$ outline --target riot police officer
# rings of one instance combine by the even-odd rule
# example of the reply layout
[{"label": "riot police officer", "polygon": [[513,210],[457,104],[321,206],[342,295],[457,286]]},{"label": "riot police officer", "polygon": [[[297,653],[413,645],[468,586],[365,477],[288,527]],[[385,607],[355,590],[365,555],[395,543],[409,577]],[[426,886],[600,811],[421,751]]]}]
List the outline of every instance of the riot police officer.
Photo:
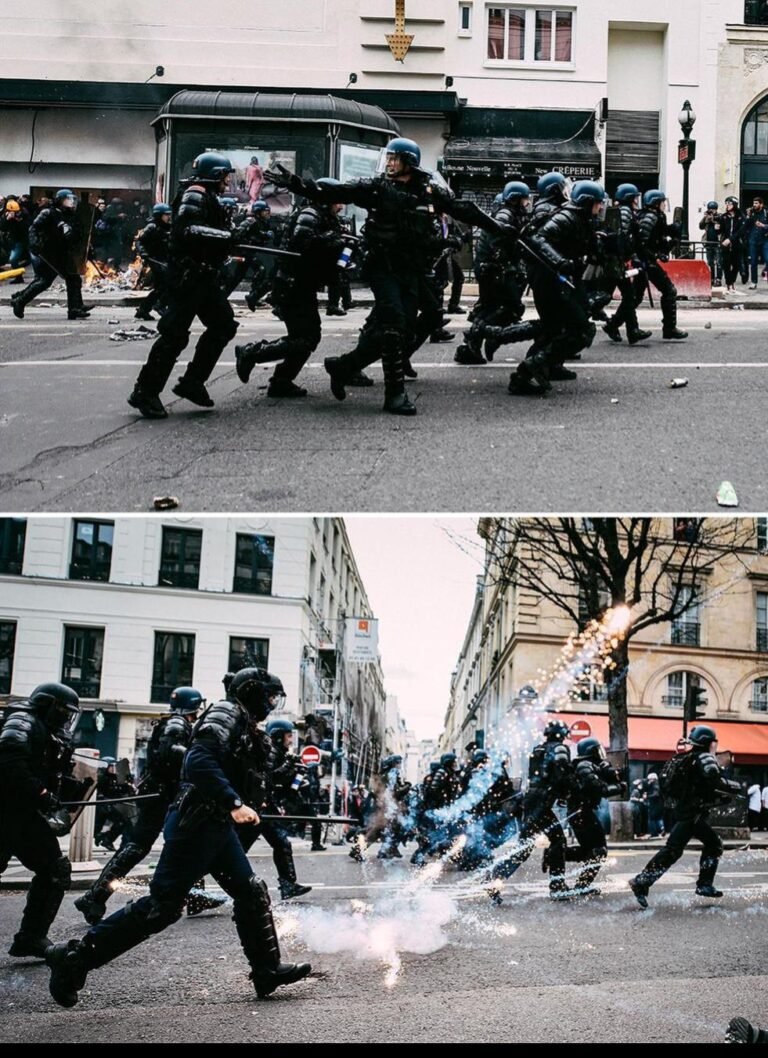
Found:
[{"label": "riot police officer", "polygon": [[232,247],[232,232],[216,193],[225,189],[232,166],[225,156],[207,151],[194,160],[192,178],[184,181],[173,205],[168,272],[168,308],[158,324],[159,337],[153,344],[146,362],[141,369],[128,403],[147,418],[166,418],[168,413],[159,398],[179,356],[188,344],[193,320],[198,316],[205,328],[197,343],[193,357],[184,374],[172,389],[174,393],[198,406],[208,408],[214,405],[205,385],[227,343],[235,336],[238,325],[221,284],[220,271]]},{"label": "riot police officer", "polygon": [[529,784],[523,799],[523,823],[518,834],[518,848],[509,856],[497,863],[490,872],[488,892],[495,903],[501,903],[500,884],[501,879],[509,879],[531,854],[538,834],[545,833],[549,842],[547,865],[550,876],[550,896],[557,899],[570,895],[565,879],[566,840],[562,826],[553,809],[556,802],[565,800],[569,794],[571,782],[570,750],[563,744],[569,733],[569,726],[561,721],[549,721],[543,730],[544,741],[534,747],[529,758],[528,772]]},{"label": "riot police officer", "polygon": [[709,810],[715,805],[731,798],[742,791],[739,784],[727,779],[716,758],[717,735],[714,729],[706,725],[697,725],[690,731],[691,752],[679,754],[667,763],[662,774],[662,787],[666,801],[673,803],[676,820],[665,845],[649,862],[643,870],[628,883],[641,907],[647,908],[649,888],[682,856],[691,837],[697,837],[702,844],[696,893],[701,896],[717,899],[724,894],[713,885],[723,846],[722,841],[708,822]]},{"label": "riot police officer", "polygon": [[[261,198],[251,204],[249,211],[236,226],[235,236],[239,246],[265,247],[270,248],[274,245],[275,235],[270,225],[271,211],[267,202]],[[259,302],[268,292],[271,284],[265,266],[256,255],[248,259],[240,262],[234,270],[230,282],[230,289],[234,289],[246,276],[250,269],[251,275],[250,289],[245,296],[245,301],[249,309],[254,312]]]},{"label": "riot police officer", "polygon": [[[516,241],[529,219],[530,189],[523,181],[509,181],[502,190],[502,205],[492,216],[501,230],[498,234],[484,231],[480,235],[475,256],[475,270],[478,282],[480,309],[476,310],[472,326],[465,336],[464,342],[457,350],[453,360],[457,363],[470,365],[483,364],[486,360],[481,351],[484,326],[503,326],[519,321],[524,313],[522,295],[525,284],[525,278]],[[491,360],[499,342],[486,336],[485,340],[486,356]]]},{"label": "riot police officer", "polygon": [[[651,337],[652,332],[640,329],[637,316],[637,306],[635,285],[631,277],[624,275],[616,282],[621,296],[620,306],[607,323],[603,326],[603,330],[612,341],[619,343],[622,339],[619,328],[626,324],[627,338],[630,346]],[[613,198],[619,209],[620,222],[619,243],[619,252],[623,263],[632,262],[636,254],[637,208],[641,191],[632,183],[623,183],[617,189]]]},{"label": "riot police officer", "polygon": [[431,269],[440,252],[441,233],[437,215],[442,212],[463,221],[498,231],[494,221],[472,202],[455,200],[447,187],[439,185],[432,175],[421,168],[421,149],[413,140],[397,137],[386,146],[386,173],[371,178],[351,181],[327,191],[314,181],[301,179],[285,170],[267,174],[274,183],[316,201],[351,203],[367,210],[365,278],[373,291],[375,307],[371,322],[354,352],[324,360],[334,397],[342,401],[346,396],[345,387],[354,375],[381,357],[385,383],[384,411],[399,415],[416,415],[416,406],[409,401],[405,388],[406,359],[412,348],[419,310],[426,309],[428,318],[422,322],[425,337],[442,326],[442,308],[435,294]]},{"label": "riot police officer", "polygon": [[25,307],[36,297],[50,287],[59,275],[63,278],[66,284],[68,316],[69,321],[88,318],[92,306],[85,307],[82,298],[82,280],[73,257],[78,233],[75,212],[77,208],[77,199],[73,191],[65,188],[57,191],[52,205],[38,213],[31,225],[29,232],[29,242],[35,278],[25,289],[13,295],[11,301],[13,314],[19,319],[23,319]]},{"label": "riot police officer", "polygon": [[11,856],[16,856],[33,875],[20,927],[8,952],[15,957],[33,956],[42,958],[50,942],[46,935],[70,886],[71,868],[69,859],[61,854],[58,839],[46,817],[58,807],[61,800],[76,799],[82,788],[71,779],[72,737],[80,712],[78,695],[69,687],[58,682],[38,685],[27,700],[13,703],[7,711],[0,735],[0,863],[6,866]]},{"label": "riot police officer", "polygon": [[595,220],[605,198],[605,191],[597,182],[585,180],[574,185],[569,201],[524,235],[524,242],[530,249],[527,265],[534,301],[541,323],[541,334],[535,351],[520,363],[510,379],[509,392],[515,395],[544,395],[551,387],[551,380],[568,380],[577,375],[564,367],[564,360],[575,356],[592,344],[597,329],[589,319],[590,309],[583,291],[579,287],[583,258],[596,250]]},{"label": "riot police officer", "polygon": [[211,873],[234,902],[233,917],[256,992],[261,997],[271,994],[277,987],[303,979],[311,971],[308,964],[282,964],[266,884],[255,877],[236,832],[236,824],[259,824],[259,814],[245,804],[242,792],[248,782],[249,756],[258,726],[285,699],[282,685],[278,678],[260,668],[244,668],[235,674],[229,686],[228,699],[212,705],[198,723],[183,764],[181,791],[169,810],[164,829],[165,844],[151,882],[149,895],[130,903],[90,929],[83,938],[52,946],[45,957],[51,969],[50,992],[61,1006],[74,1007],[89,972],[109,962],[179,920],[187,892],[201,874]]},{"label": "riot police officer", "polygon": [[[296,770],[295,760],[286,747],[286,736],[292,739],[293,724],[286,719],[274,719],[267,724],[265,733],[259,730],[253,731],[249,756],[249,779],[245,787],[244,801],[257,811],[273,815],[278,813]],[[298,883],[292,848],[286,828],[273,820],[262,820],[258,825],[238,824],[237,832],[244,849],[247,853],[259,836],[263,837],[272,850],[281,897],[285,900],[308,894],[312,887]]]},{"label": "riot police officer", "polygon": [[[193,687],[178,687],[172,693],[170,699],[171,712],[154,724],[147,748],[147,768],[139,791],[141,795],[156,794],[156,799],[139,802],[137,820],[128,839],[104,867],[99,877],[74,904],[91,926],[102,919],[116,883],[148,855],[162,830],[168,807],[177,795],[183,758],[191,739],[194,720],[206,699]],[[187,913],[192,915],[220,906],[225,899],[201,894],[203,883],[199,881],[187,901]]]},{"label": "riot police officer", "polygon": [[[379,771],[372,781],[371,792],[375,800],[375,812],[364,836],[363,848],[368,847],[381,837],[381,847],[378,854],[379,859],[402,858],[398,847],[402,839],[402,829],[400,823],[400,816],[411,785],[402,780],[399,769],[402,763],[402,756],[394,754],[382,759]],[[359,862],[364,862],[360,842],[352,845],[349,856]]]},{"label": "riot police officer", "polygon": [[255,365],[281,360],[270,379],[267,396],[274,398],[306,398],[307,390],[295,384],[295,379],[321,341],[321,321],[318,305],[318,290],[326,284],[339,259],[345,244],[341,225],[338,216],[344,206],[334,200],[335,189],[341,186],[338,181],[323,177],[315,183],[328,197],[321,203],[307,205],[297,213],[285,246],[287,250],[301,255],[298,261],[292,260],[280,266],[272,288],[272,303],[279,308],[288,333],[285,337],[272,341],[263,340],[236,346],[236,367],[238,376],[243,383],[247,382]]},{"label": "riot police officer", "polygon": [[167,298],[167,278],[172,209],[166,202],[153,205],[152,220],[136,237],[136,249],[149,271],[151,282],[151,287],[146,297],[135,313],[136,319],[153,320],[152,310],[158,308],[161,314],[165,309]]},{"label": "riot police officer", "polygon": [[[623,785],[617,772],[606,759],[603,745],[597,738],[587,738],[579,741],[577,748],[577,758],[573,763],[572,782],[568,798],[568,806],[571,827],[577,840],[577,846],[568,846],[566,850],[566,862],[576,862],[585,864],[571,890],[575,895],[584,896],[599,895],[600,890],[593,884],[607,855],[607,845],[605,832],[597,812],[598,807],[603,799],[622,793]],[[545,850],[545,860],[549,859]]]},{"label": "riot police officer", "polygon": [[674,284],[659,262],[668,260],[669,251],[675,239],[676,233],[673,226],[668,225],[664,210],[666,195],[661,189],[651,189],[643,194],[643,208],[638,218],[636,243],[638,256],[642,263],[644,274],[638,283],[636,295],[637,302],[641,301],[646,285],[650,282],[659,290],[662,313],[662,337],[666,340],[683,340],[689,335],[677,327],[677,291]]}]

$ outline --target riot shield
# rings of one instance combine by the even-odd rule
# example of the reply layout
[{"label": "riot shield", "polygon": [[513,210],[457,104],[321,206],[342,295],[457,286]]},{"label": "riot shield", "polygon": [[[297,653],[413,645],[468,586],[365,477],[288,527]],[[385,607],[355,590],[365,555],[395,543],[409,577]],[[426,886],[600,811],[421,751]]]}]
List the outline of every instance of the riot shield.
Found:
[{"label": "riot shield", "polygon": [[[93,764],[78,758],[70,775],[63,777],[56,795],[63,801],[87,801],[93,799],[94,804],[98,772],[95,759]],[[70,831],[86,806],[82,804],[70,809],[62,807],[51,813],[42,813],[54,833],[58,836],[66,834]]]}]

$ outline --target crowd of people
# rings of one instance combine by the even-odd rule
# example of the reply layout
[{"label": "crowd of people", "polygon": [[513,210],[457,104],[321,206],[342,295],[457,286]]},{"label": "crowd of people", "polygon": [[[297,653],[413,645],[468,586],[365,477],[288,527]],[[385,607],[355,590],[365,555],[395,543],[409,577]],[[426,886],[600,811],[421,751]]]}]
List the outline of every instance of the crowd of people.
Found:
[{"label": "crowd of people", "polygon": [[768,281],[768,214],[763,196],[755,195],[751,207],[742,212],[738,199],[732,196],[726,198],[723,212],[716,201],[709,201],[699,222],[706,259],[710,269],[714,286],[725,284],[725,292],[729,295],[736,294],[736,278],[753,290],[757,289],[760,279]]}]

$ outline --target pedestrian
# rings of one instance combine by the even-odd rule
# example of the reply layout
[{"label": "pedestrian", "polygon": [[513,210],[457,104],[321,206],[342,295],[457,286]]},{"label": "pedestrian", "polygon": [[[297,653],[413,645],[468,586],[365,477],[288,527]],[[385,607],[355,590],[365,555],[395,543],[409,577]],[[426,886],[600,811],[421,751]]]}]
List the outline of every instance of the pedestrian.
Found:
[{"label": "pedestrian", "polygon": [[59,806],[61,800],[77,799],[83,787],[69,779],[72,769],[72,737],[80,715],[79,698],[73,689],[61,683],[45,683],[36,687],[27,700],[13,703],[7,711],[0,733],[0,865],[4,870],[13,855],[33,874],[21,922],[8,953],[14,957],[43,957],[50,944],[47,933],[71,884],[71,863],[61,852],[58,839],[48,820]]},{"label": "pedestrian", "polygon": [[128,402],[146,418],[156,419],[168,417],[160,398],[178,358],[189,342],[191,324],[198,316],[205,328],[198,341],[191,361],[173,389],[174,393],[200,407],[209,408],[215,406],[206,386],[224,348],[237,332],[238,325],[221,284],[221,269],[232,248],[232,234],[217,196],[225,188],[232,169],[229,159],[219,153],[207,152],[194,159],[192,178],[184,181],[174,203],[169,252],[167,310],[158,324],[158,337],[153,344],[146,362],[141,369]]},{"label": "pedestrian", "polygon": [[704,234],[703,244],[708,265],[710,270],[712,286],[720,286],[722,280],[721,255],[720,248],[718,203],[714,200],[707,202],[705,211],[699,222],[699,228]]},{"label": "pedestrian", "polygon": [[276,185],[316,201],[352,203],[368,211],[364,277],[372,288],[375,304],[371,325],[353,353],[324,360],[335,398],[344,401],[349,378],[381,357],[384,371],[385,389],[384,412],[412,417],[417,410],[405,391],[406,361],[412,353],[420,309],[427,315],[420,326],[425,339],[441,326],[442,314],[430,273],[440,251],[441,239],[437,217],[441,211],[463,221],[497,230],[495,223],[472,202],[454,199],[449,189],[421,167],[421,149],[413,140],[398,137],[386,146],[386,173],[367,179],[354,180],[331,188],[309,180],[305,181],[283,169],[265,174]]},{"label": "pedestrian", "polygon": [[320,204],[309,204],[298,212],[285,244],[287,250],[300,256],[280,265],[272,287],[272,304],[279,306],[287,331],[286,336],[272,341],[261,340],[236,347],[236,368],[239,379],[246,384],[255,365],[279,361],[269,381],[267,396],[273,398],[305,398],[308,392],[294,381],[320,342],[322,333],[317,291],[325,285],[342,260],[346,266],[342,253],[345,243],[338,215],[344,206],[334,200],[335,191],[342,185],[330,178],[321,178],[315,185],[326,194],[327,200]]},{"label": "pedestrian", "polygon": [[757,289],[758,279],[758,265],[762,267],[768,265],[768,216],[762,196],[756,195],[753,199],[752,207],[747,211],[742,230],[744,240],[748,248],[749,257],[750,279],[749,289]]},{"label": "pedestrian", "polygon": [[633,782],[630,798],[633,820],[633,836],[636,841],[645,836],[647,832],[647,825],[645,816],[646,810],[646,801],[643,780],[638,779]]},{"label": "pedestrian", "polygon": [[662,774],[662,785],[665,798],[675,804],[676,821],[667,839],[666,845],[652,858],[642,871],[628,883],[641,907],[647,909],[649,888],[680,859],[692,837],[696,837],[702,845],[696,891],[698,895],[710,898],[720,898],[724,894],[714,886],[714,880],[723,849],[722,841],[708,822],[709,811],[716,804],[733,797],[742,790],[739,784],[727,779],[715,756],[717,749],[717,735],[714,729],[705,725],[697,725],[690,732],[691,751],[678,754],[668,762]]},{"label": "pedestrian", "polygon": [[660,836],[664,834],[663,799],[658,774],[654,772],[650,772],[647,777],[645,787],[648,818],[648,832],[652,838]]},{"label": "pedestrian", "polygon": [[45,956],[51,971],[49,989],[56,1002],[65,1007],[74,1006],[90,972],[108,963],[178,921],[185,899],[196,878],[211,873],[234,902],[233,917],[257,996],[265,997],[281,986],[301,980],[311,971],[308,964],[282,964],[266,883],[256,878],[234,828],[239,824],[259,825],[259,814],[244,803],[242,787],[247,780],[247,762],[258,727],[276,707],[285,703],[282,682],[262,669],[244,668],[234,675],[228,689],[228,698],[211,706],[199,723],[184,759],[180,793],[169,810],[164,827],[164,844],[147,896],[131,902],[91,928],[82,938],[51,946]]},{"label": "pedestrian", "polygon": [[761,829],[762,821],[762,794],[760,784],[756,782],[749,786],[747,790],[748,804],[748,825],[751,831],[756,831]]},{"label": "pedestrian", "polygon": [[29,230],[29,245],[35,278],[24,290],[13,295],[11,299],[13,314],[20,319],[24,318],[25,307],[52,285],[57,276],[61,276],[65,282],[67,295],[68,320],[81,320],[89,317],[91,306],[84,306],[82,296],[82,280],[78,270],[79,266],[76,249],[79,232],[76,218],[77,198],[71,190],[63,188],[56,193],[53,205],[41,210],[35,218]]},{"label": "pedestrian", "polygon": [[726,294],[736,294],[735,282],[740,270],[740,258],[741,254],[743,219],[737,198],[730,196],[725,201],[725,212],[717,218],[715,227],[719,241],[724,281],[726,286]]},{"label": "pedestrian", "polygon": [[[161,832],[169,806],[178,793],[183,757],[191,741],[194,721],[206,700],[197,689],[190,687],[177,687],[170,696],[170,712],[155,723],[147,746],[147,764],[139,789],[141,795],[154,795],[154,799],[139,802],[137,819],[129,837],[102,870],[100,875],[74,904],[81,913],[91,926],[103,919],[107,903],[119,882],[148,855]],[[189,916],[221,906],[225,898],[203,895],[204,880],[200,879],[195,885],[193,894],[188,897],[186,907]],[[114,794],[119,796],[119,790],[115,789]]]},{"label": "pedestrian", "polygon": [[649,283],[659,290],[662,314],[662,337],[666,340],[685,340],[689,335],[677,327],[677,289],[660,262],[668,261],[671,248],[679,234],[675,226],[667,223],[665,212],[667,200],[664,192],[659,189],[651,189],[643,194],[643,208],[638,218],[636,246],[643,271],[638,278],[636,297],[638,305]]},{"label": "pedestrian", "polygon": [[[0,215],[0,240],[2,244],[2,249],[0,253],[0,267],[9,269],[24,268],[29,261],[29,247],[28,234],[31,221],[27,213],[17,199],[8,198]],[[23,284],[25,278],[21,275],[12,280],[12,284]]]}]

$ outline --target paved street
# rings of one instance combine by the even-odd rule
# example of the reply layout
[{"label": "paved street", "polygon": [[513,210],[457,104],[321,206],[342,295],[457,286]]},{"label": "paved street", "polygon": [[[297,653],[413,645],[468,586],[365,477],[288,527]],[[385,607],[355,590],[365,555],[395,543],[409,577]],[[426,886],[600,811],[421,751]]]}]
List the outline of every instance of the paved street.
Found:
[{"label": "paved street", "polygon": [[[227,909],[184,921],[91,976],[77,1009],[61,1010],[49,998],[44,965],[0,956],[0,1037],[5,1042],[224,1042],[267,1041],[446,1042],[544,1041],[717,1042],[735,1013],[768,1024],[766,957],[768,953],[768,858],[764,850],[727,852],[718,880],[727,893],[718,905],[693,895],[695,856],[689,855],[653,889],[651,911],[639,911],[624,883],[648,859],[649,851],[629,848],[612,852],[600,897],[588,903],[550,904],[540,870],[538,849],[506,890],[505,906],[493,909],[476,883],[451,871],[430,881],[401,861],[355,865],[341,848],[313,855],[297,842],[299,879],[316,887],[304,901],[276,907],[287,955],[313,961],[314,977],[265,1002],[255,1001]],[[0,896],[3,950],[19,919],[23,894],[3,891]],[[53,930],[56,939],[81,934],[83,926],[69,895]],[[274,870],[260,848],[256,866],[273,885]]]},{"label": "paved street", "polygon": [[[511,398],[506,391],[508,374],[524,347],[504,347],[493,364],[474,369],[453,365],[455,343],[423,346],[414,359],[420,378],[408,386],[420,413],[408,421],[380,413],[383,389],[380,367],[372,368],[376,388],[352,391],[344,405],[331,398],[321,359],[351,348],[367,309],[355,309],[344,319],[324,319],[325,339],[302,376],[311,394],[305,402],[267,400],[265,390],[271,366],[256,369],[247,388],[235,377],[233,344],[225,351],[211,385],[217,408],[207,413],[171,396],[169,420],[153,423],[138,419],[125,402],[149,342],[115,343],[108,337],[118,326],[136,326],[130,308],[98,308],[89,321],[68,324],[62,307],[31,308],[25,321],[16,321],[4,307],[0,320],[0,510],[148,510],[156,495],[175,494],[184,510],[376,511],[579,510],[711,511],[718,486],[725,478],[735,485],[742,511],[764,511],[768,505],[768,482],[765,475],[767,368],[765,312],[683,308],[680,323],[692,333],[688,343],[661,342],[659,312],[641,311],[641,325],[654,328],[655,339],[636,347],[613,345],[602,333],[578,366],[578,381],[559,384],[545,400]],[[282,326],[267,312],[241,315],[239,341],[282,334]],[[687,389],[669,389],[674,377],[688,377]]]}]

